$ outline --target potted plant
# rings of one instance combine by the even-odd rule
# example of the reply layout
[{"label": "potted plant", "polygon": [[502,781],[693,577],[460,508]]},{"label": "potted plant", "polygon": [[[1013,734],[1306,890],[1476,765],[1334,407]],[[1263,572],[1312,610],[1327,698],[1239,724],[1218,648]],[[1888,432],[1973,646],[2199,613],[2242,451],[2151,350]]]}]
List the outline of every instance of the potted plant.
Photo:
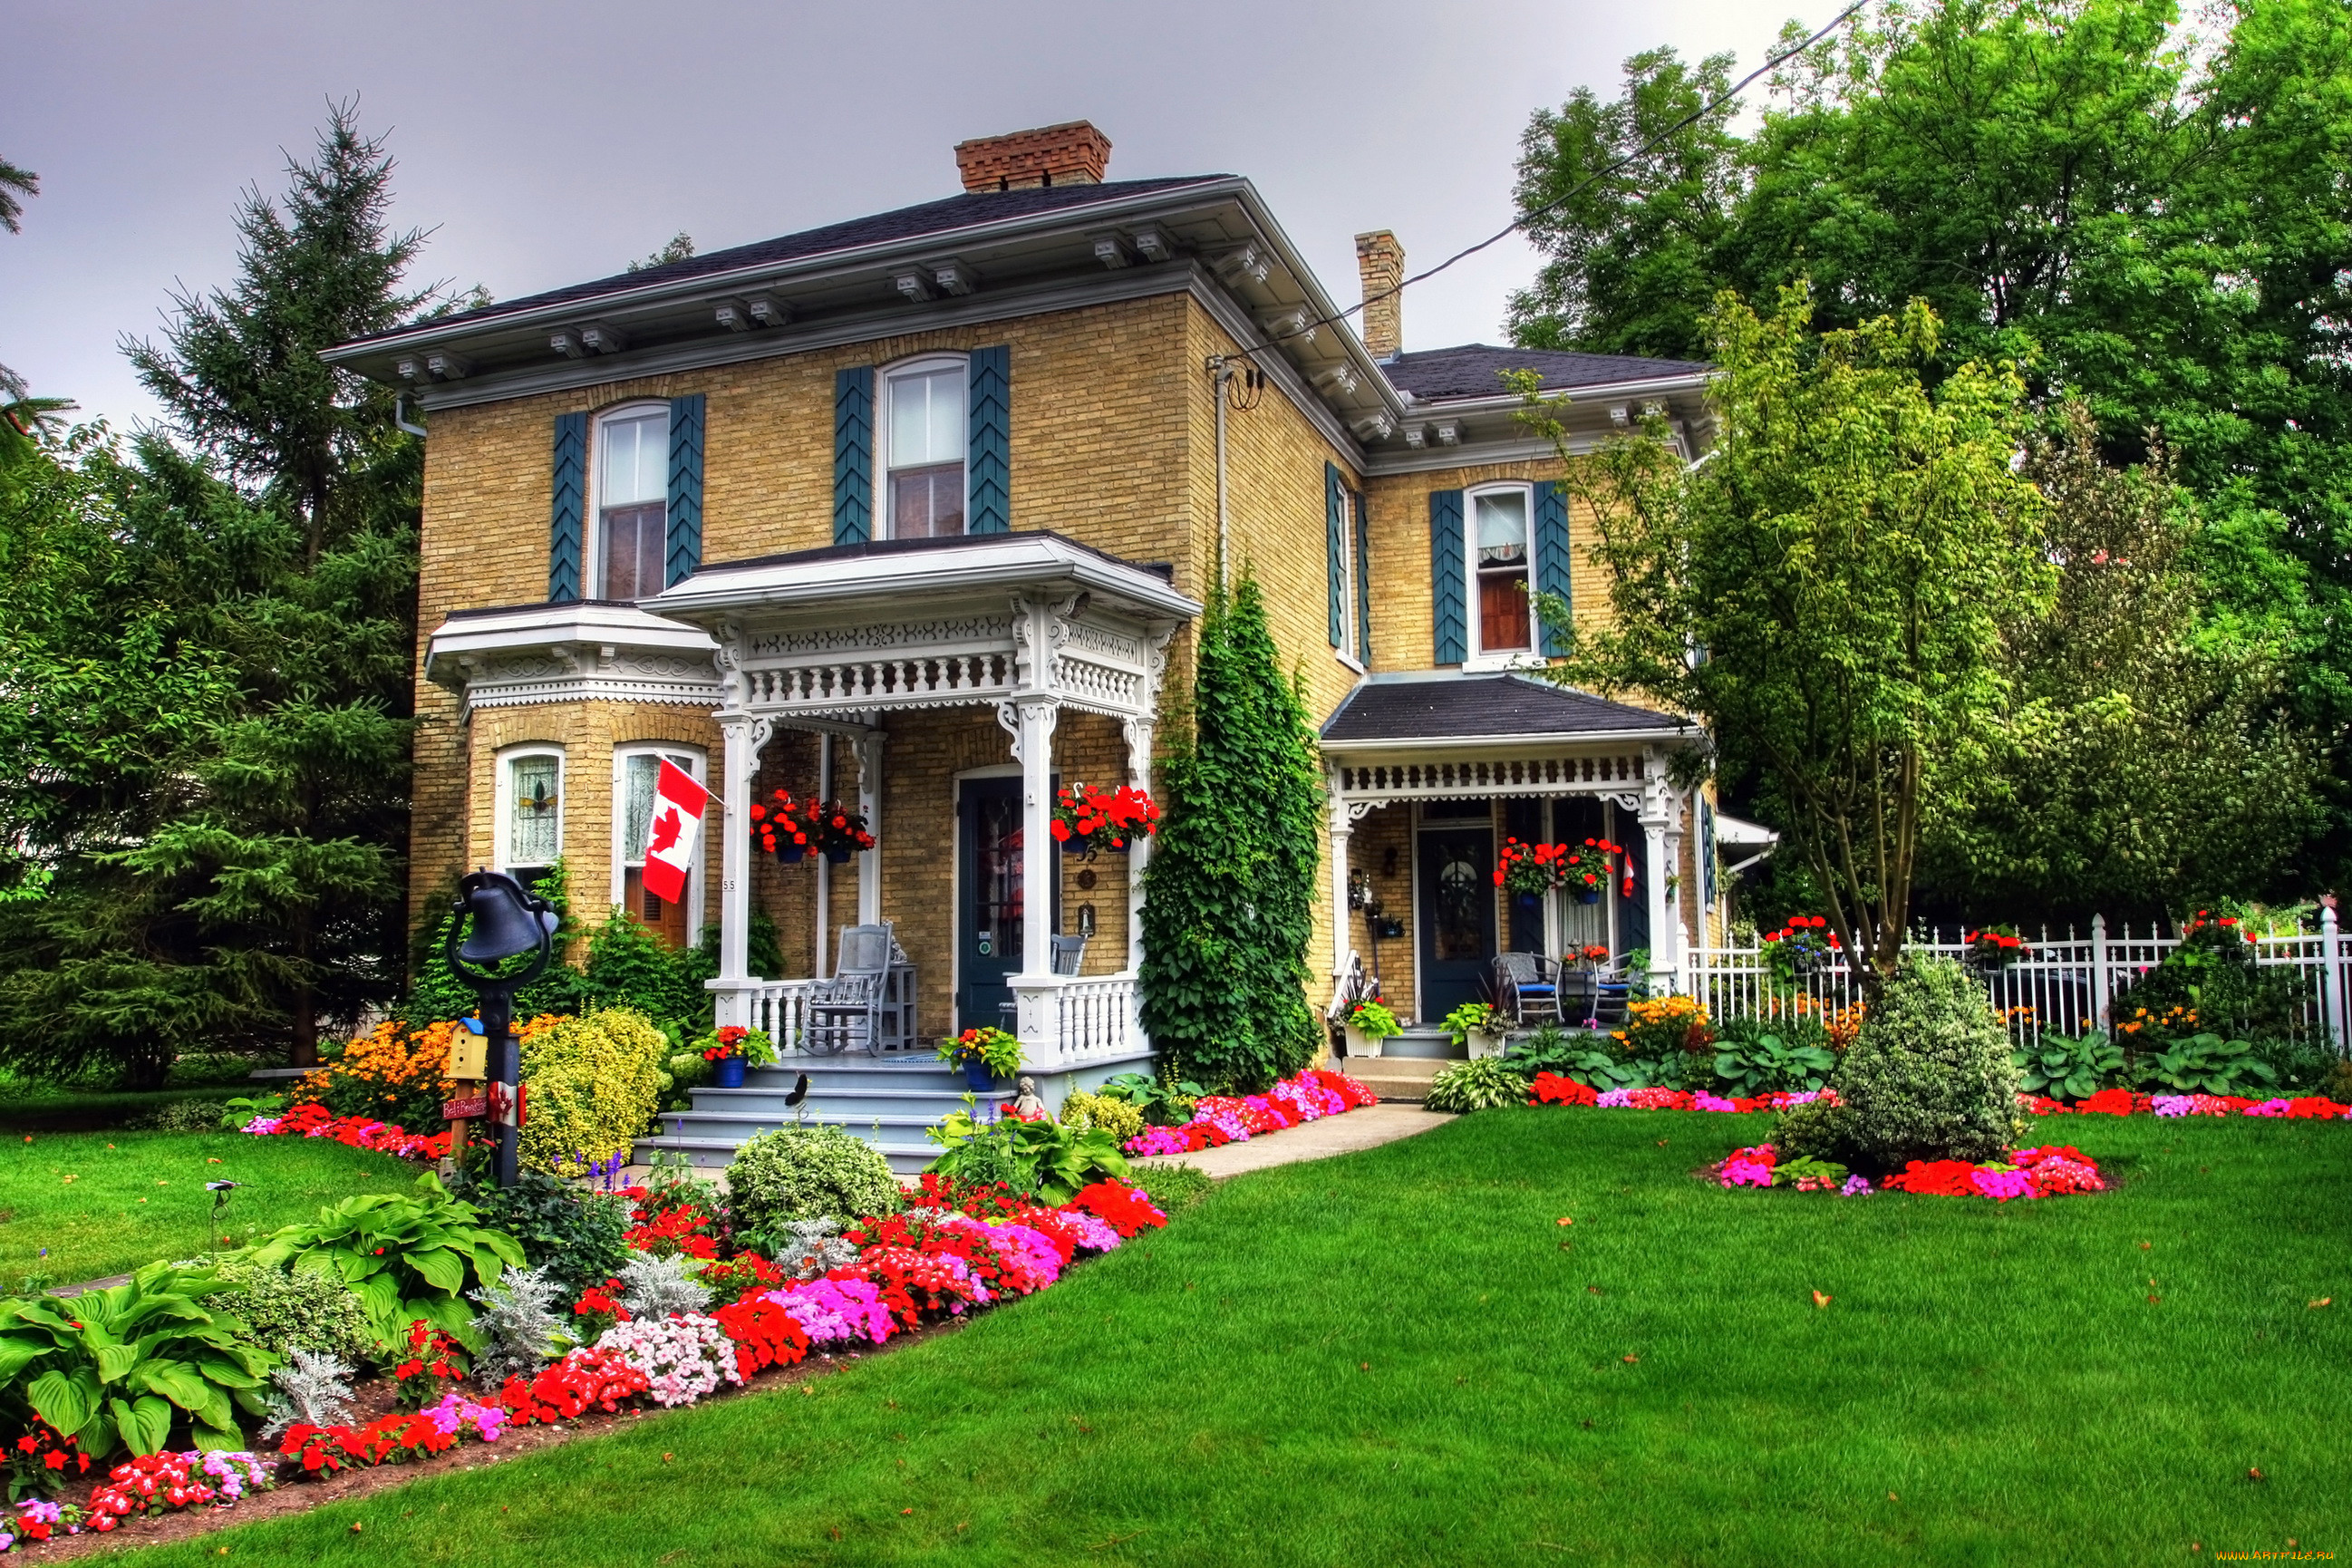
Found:
[{"label": "potted plant", "polygon": [[1981,972],[1992,973],[2003,970],[2031,951],[2011,926],[1998,926],[1980,929],[1965,936],[1970,963]]},{"label": "potted plant", "polygon": [[1058,793],[1050,830],[1057,843],[1080,858],[1092,858],[1100,847],[1125,850],[1133,840],[1150,837],[1156,827],[1159,809],[1147,792],[1129,785],[1107,792],[1081,783],[1064,786]]},{"label": "potted plant", "polygon": [[700,1043],[703,1059],[711,1064],[713,1087],[736,1089],[742,1087],[747,1066],[771,1066],[778,1058],[771,1037],[763,1031],[733,1026],[720,1026]]},{"label": "potted plant", "polygon": [[1597,904],[1612,877],[1613,858],[1624,855],[1623,847],[1605,839],[1587,837],[1581,845],[1569,849],[1561,869],[1561,882],[1583,904]]},{"label": "potted plant", "polygon": [[969,1087],[976,1092],[991,1089],[996,1079],[1013,1078],[1024,1063],[1019,1041],[1014,1036],[992,1027],[977,1027],[941,1041],[937,1056],[940,1061],[962,1067]]},{"label": "potted plant", "polygon": [[1502,846],[1494,877],[1495,884],[1529,906],[1560,884],[1560,867],[1567,847],[1555,844],[1527,843],[1509,837]]},{"label": "potted plant", "polygon": [[1775,981],[1785,987],[1822,968],[1841,947],[1838,935],[1827,930],[1826,917],[1791,916],[1784,926],[1762,936],[1766,963]]},{"label": "potted plant", "polygon": [[1474,1002],[1456,1006],[1441,1023],[1455,1049],[1465,1049],[1472,1059],[1499,1057],[1503,1052],[1506,1036],[1495,1009],[1488,1003]]},{"label": "potted plant", "polygon": [[831,864],[845,864],[853,854],[874,847],[877,840],[867,829],[866,819],[862,814],[837,801],[817,805],[814,816],[818,846]]},{"label": "potted plant", "polygon": [[757,847],[786,864],[797,863],[822,842],[818,825],[823,808],[819,801],[799,799],[787,790],[773,790],[768,802],[754,802],[750,808],[751,830]]},{"label": "potted plant", "polygon": [[1373,1057],[1381,1054],[1381,1041],[1402,1033],[1402,1027],[1391,1011],[1380,1000],[1368,998],[1354,1003],[1345,1016],[1346,1054],[1349,1057]]}]

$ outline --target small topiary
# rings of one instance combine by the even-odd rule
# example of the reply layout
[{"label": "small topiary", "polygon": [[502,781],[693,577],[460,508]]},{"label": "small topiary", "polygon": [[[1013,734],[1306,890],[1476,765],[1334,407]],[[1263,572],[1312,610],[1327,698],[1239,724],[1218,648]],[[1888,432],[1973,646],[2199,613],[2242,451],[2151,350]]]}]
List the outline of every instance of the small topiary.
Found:
[{"label": "small topiary", "polygon": [[575,1017],[564,1017],[531,1031],[521,1046],[521,1067],[528,1088],[527,1114],[521,1135],[520,1156],[526,1164],[561,1175],[573,1175],[615,1153],[625,1154],[656,1110],[667,1040],[640,1014],[625,1009],[604,1009]]},{"label": "small topiary", "polygon": [[880,1151],[832,1124],[792,1126],[759,1135],[741,1145],[725,1173],[730,1222],[736,1234],[782,1235],[787,1222],[827,1215],[839,1219],[895,1213],[900,1205],[900,1187]]},{"label": "small topiary", "polygon": [[2007,1032],[1980,984],[1951,959],[1908,954],[1874,1006],[1832,1080],[1841,1103],[1832,1109],[1817,1102],[1783,1113],[1772,1141],[1784,1157],[1806,1153],[1877,1173],[1899,1171],[1910,1161],[1961,1160],[1977,1163],[2003,1159],[2026,1131],[2016,1107],[2017,1076]]},{"label": "small topiary", "polygon": [[231,1288],[207,1299],[207,1310],[234,1316],[247,1325],[243,1338],[283,1359],[300,1347],[340,1361],[363,1365],[374,1358],[375,1340],[364,1304],[331,1268],[275,1267],[232,1256],[220,1259],[215,1273]]},{"label": "small topiary", "polygon": [[1121,1145],[1142,1133],[1144,1122],[1141,1111],[1127,1102],[1083,1091],[1075,1091],[1066,1098],[1058,1119],[1062,1124],[1084,1128],[1090,1127],[1109,1132]]}]

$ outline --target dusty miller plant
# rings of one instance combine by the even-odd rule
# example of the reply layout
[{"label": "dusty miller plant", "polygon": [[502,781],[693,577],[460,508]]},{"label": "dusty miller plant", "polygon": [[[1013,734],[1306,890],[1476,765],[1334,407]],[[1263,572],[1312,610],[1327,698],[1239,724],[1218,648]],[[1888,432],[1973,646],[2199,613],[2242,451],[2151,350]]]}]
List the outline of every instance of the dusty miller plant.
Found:
[{"label": "dusty miller plant", "polygon": [[470,1293],[481,1309],[475,1324],[484,1342],[472,1365],[477,1383],[486,1389],[499,1389],[512,1376],[529,1377],[567,1348],[572,1339],[553,1309],[561,1297],[557,1285],[544,1266],[523,1271],[509,1270],[499,1283]]},{"label": "dusty miller plant", "polygon": [[335,1356],[298,1345],[289,1351],[286,1363],[271,1371],[271,1388],[266,1395],[268,1415],[261,1435],[266,1438],[275,1438],[297,1422],[316,1426],[333,1426],[347,1422],[354,1406],[352,1382],[354,1368]]},{"label": "dusty miller plant", "polygon": [[709,1310],[712,1292],[688,1276],[689,1260],[681,1256],[663,1258],[643,1255],[632,1258],[620,1271],[617,1301],[635,1319],[661,1319],[675,1313],[700,1313]]}]

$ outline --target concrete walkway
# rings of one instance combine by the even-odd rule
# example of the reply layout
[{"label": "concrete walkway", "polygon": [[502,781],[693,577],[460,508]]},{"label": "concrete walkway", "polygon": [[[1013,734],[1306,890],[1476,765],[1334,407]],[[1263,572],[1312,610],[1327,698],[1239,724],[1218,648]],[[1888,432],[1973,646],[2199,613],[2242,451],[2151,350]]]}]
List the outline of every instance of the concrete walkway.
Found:
[{"label": "concrete walkway", "polygon": [[1382,1103],[1196,1152],[1151,1156],[1132,1161],[1139,1169],[1185,1163],[1220,1180],[1243,1173],[1362,1151],[1424,1132],[1454,1119],[1451,1114],[1428,1111],[1418,1104]]}]

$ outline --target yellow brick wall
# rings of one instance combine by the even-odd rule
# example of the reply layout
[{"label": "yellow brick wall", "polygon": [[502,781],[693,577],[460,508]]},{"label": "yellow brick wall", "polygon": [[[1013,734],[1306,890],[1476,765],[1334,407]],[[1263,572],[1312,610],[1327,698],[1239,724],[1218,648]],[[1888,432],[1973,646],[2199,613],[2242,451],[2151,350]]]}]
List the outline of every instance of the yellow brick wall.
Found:
[{"label": "yellow brick wall", "polygon": [[[1372,615],[1372,669],[1379,671],[1427,669],[1433,667],[1433,584],[1428,498],[1432,492],[1506,480],[1562,479],[1567,464],[1549,460],[1467,466],[1374,479],[1366,491],[1375,598]],[[1595,540],[1593,516],[1588,502],[1572,495],[1569,502],[1571,603],[1579,626],[1605,626],[1610,610],[1602,574],[1588,557]],[[1475,614],[1475,588],[1467,607]]]}]

